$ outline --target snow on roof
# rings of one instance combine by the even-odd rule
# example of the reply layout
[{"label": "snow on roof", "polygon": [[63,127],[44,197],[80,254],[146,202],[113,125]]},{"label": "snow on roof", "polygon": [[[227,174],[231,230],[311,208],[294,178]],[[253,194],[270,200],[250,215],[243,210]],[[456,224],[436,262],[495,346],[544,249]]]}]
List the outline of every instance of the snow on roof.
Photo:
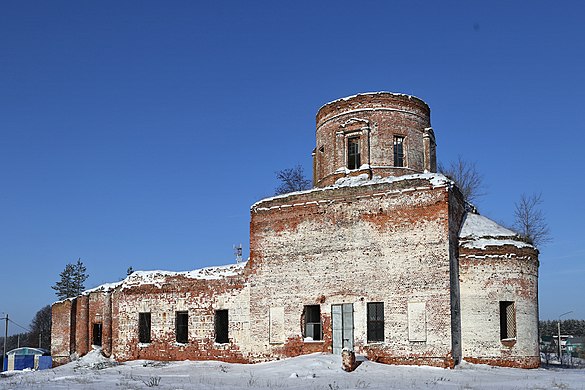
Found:
[{"label": "snow on roof", "polygon": [[47,349],[31,347],[20,347],[7,352],[6,351],[6,355],[48,355],[51,353]]},{"label": "snow on roof", "polygon": [[262,199],[254,203],[251,207],[252,210],[261,203],[278,199],[283,199],[295,195],[306,194],[334,189],[345,187],[350,187],[365,186],[377,184],[399,182],[399,181],[420,179],[427,180],[433,187],[450,186],[454,183],[445,176],[439,173],[428,173],[404,175],[396,177],[385,177],[375,176],[371,179],[368,178],[368,174],[363,173],[358,176],[344,177],[337,180],[334,185],[325,187],[313,188],[309,190],[299,191],[284,194]]},{"label": "snow on roof", "polygon": [[467,213],[460,234],[460,238],[470,238],[493,237],[515,237],[518,235],[510,230],[501,226],[494,221],[475,213]]},{"label": "snow on roof", "polygon": [[345,97],[334,100],[324,104],[320,107],[318,111],[319,111],[324,107],[338,102],[345,101],[355,98],[359,96],[370,95],[376,95],[387,94],[400,97],[405,97],[409,99],[415,99],[420,101],[426,104],[423,100],[413,95],[406,94],[386,91],[378,91],[376,92],[370,92],[360,93]]},{"label": "snow on roof", "polygon": [[475,213],[469,212],[465,215],[465,219],[459,235],[462,245],[467,248],[475,248],[484,249],[488,246],[493,246],[512,245],[518,247],[531,247],[533,246],[521,240],[519,236],[514,232],[508,229],[503,227],[490,219]]},{"label": "snow on roof", "polygon": [[131,274],[121,281],[112,283],[107,283],[85,291],[83,294],[100,291],[107,292],[119,287],[123,289],[144,285],[154,285],[160,288],[168,277],[180,276],[191,279],[216,280],[241,274],[246,262],[212,267],[207,267],[190,271],[179,272],[159,270],[145,271],[136,271]]}]

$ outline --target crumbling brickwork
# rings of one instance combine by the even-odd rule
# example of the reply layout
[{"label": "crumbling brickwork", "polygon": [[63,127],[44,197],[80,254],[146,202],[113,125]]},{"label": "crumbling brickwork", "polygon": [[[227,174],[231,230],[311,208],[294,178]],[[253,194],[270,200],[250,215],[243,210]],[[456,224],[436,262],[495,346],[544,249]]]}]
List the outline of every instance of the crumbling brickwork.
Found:
[{"label": "crumbling brickwork", "polygon": [[[399,181],[393,184],[372,185],[366,188],[354,187],[298,195],[259,203],[253,206],[251,228],[251,267],[254,285],[251,289],[252,318],[265,317],[271,307],[284,307],[286,344],[268,344],[268,321],[254,321],[251,330],[252,338],[270,354],[289,356],[299,353],[302,336],[301,317],[304,305],[320,304],[323,317],[331,318],[331,304],[349,303],[353,305],[355,350],[379,360],[400,363],[418,362],[421,357],[426,364],[449,365],[451,351],[450,268],[448,225],[448,189],[444,186],[433,189],[428,182],[414,190],[412,182]],[[368,302],[384,302],[385,330],[384,343],[367,343],[366,306]],[[409,342],[407,312],[409,302],[425,303],[427,319],[425,341]],[[331,351],[331,330],[324,326],[324,339],[320,344],[312,340],[301,347],[315,349],[315,344],[323,346],[318,350]]]},{"label": "crumbling brickwork", "polygon": [[70,355],[75,351],[75,342],[74,333],[75,325],[74,321],[75,317],[75,313],[74,308],[75,304],[73,300],[66,300],[52,304],[51,349],[52,358],[54,367],[70,361]]},{"label": "crumbling brickwork", "polygon": [[[338,178],[366,173],[370,175],[395,176],[426,171],[436,172],[435,135],[430,127],[430,110],[426,103],[413,96],[383,92],[368,94],[362,94],[334,101],[323,106],[317,114],[316,147],[314,154],[314,185],[320,187],[333,184]],[[359,138],[360,161],[356,170],[348,170],[348,139]],[[401,137],[404,143],[402,164],[396,164],[394,159],[395,147],[395,137]]]},{"label": "crumbling brickwork", "polygon": [[[538,266],[537,253],[532,247],[518,248],[512,245],[480,249],[460,248],[460,276],[463,331],[462,337],[463,355],[465,361],[515,367],[532,368],[539,367],[540,363],[538,340],[538,307],[537,303],[538,283]],[[499,302],[513,302],[515,307],[516,336],[501,340],[499,320],[501,316]]]},{"label": "crumbling brickwork", "polygon": [[430,124],[430,110],[424,101],[411,96],[384,92],[358,95],[326,104],[317,113],[317,146],[314,152],[314,189],[261,200],[252,206],[250,226],[250,257],[247,263],[180,273],[157,271],[134,272],[122,282],[101,286],[75,298],[53,304],[53,358],[57,365],[68,361],[70,354],[84,355],[97,343],[105,354],[121,361],[136,359],[165,360],[218,360],[251,363],[317,352],[340,354],[346,348],[365,355],[371,360],[392,364],[421,364],[452,368],[462,360],[515,367],[538,366],[537,311],[538,252],[510,231],[471,211],[454,183],[436,172],[435,136]]},{"label": "crumbling brickwork", "polygon": [[[123,361],[137,359],[168,360],[182,360],[186,359],[207,360],[212,359],[233,362],[248,362],[243,356],[241,348],[246,352],[248,343],[247,338],[250,323],[248,289],[244,287],[242,278],[238,277],[215,280],[195,280],[182,277],[170,277],[165,279],[162,286],[146,284],[113,293],[115,311],[113,353],[116,359]],[[229,313],[229,343],[221,344],[215,342],[214,314],[217,309],[227,309]],[[181,343],[176,340],[175,316],[178,311],[188,312],[188,343]],[[138,319],[141,312],[151,313],[151,343],[139,343],[138,336],[139,323]]]}]

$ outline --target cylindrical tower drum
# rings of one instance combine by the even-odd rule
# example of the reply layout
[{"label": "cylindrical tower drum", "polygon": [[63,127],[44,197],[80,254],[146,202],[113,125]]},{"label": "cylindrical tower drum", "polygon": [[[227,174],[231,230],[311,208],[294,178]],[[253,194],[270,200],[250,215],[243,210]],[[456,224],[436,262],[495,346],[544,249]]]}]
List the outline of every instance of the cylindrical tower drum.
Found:
[{"label": "cylindrical tower drum", "polygon": [[362,93],[325,104],[319,109],[316,119],[316,147],[314,153],[314,184],[317,188],[334,184],[337,179],[347,176],[354,176],[366,173],[370,178],[374,176],[398,176],[427,171],[436,172],[435,138],[430,123],[430,110],[427,104],[419,98],[408,95],[386,92]]}]

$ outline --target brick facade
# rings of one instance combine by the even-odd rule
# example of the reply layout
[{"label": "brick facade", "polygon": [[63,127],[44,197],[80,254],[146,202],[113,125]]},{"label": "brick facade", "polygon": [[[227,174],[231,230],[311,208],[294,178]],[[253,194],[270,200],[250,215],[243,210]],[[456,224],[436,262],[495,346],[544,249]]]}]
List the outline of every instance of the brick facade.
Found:
[{"label": "brick facade", "polygon": [[[378,175],[385,176],[397,176],[425,171],[436,172],[435,138],[430,123],[430,108],[421,100],[412,96],[383,92],[368,94],[363,94],[335,101],[322,106],[317,115],[316,136],[317,145],[313,153],[314,165],[314,183],[318,188],[334,184],[341,177],[366,173],[371,177]],[[360,164],[355,170],[348,169],[348,141],[355,138],[359,139]],[[403,141],[403,166],[396,166],[394,158],[395,137],[401,137]]]},{"label": "brick facade", "polygon": [[[462,359],[496,365],[523,367],[537,367],[537,298],[538,252],[504,229],[499,236],[490,235],[487,247],[459,234],[472,220],[456,185],[436,171],[435,143],[428,106],[418,98],[388,93],[374,93],[342,99],[323,106],[317,116],[317,146],[314,153],[315,189],[262,200],[251,206],[250,257],[246,264],[180,273],[136,272],[118,284],[100,287],[78,297],[53,304],[53,355],[57,364],[65,363],[71,353],[85,354],[98,339],[105,354],[121,361],[136,359],[168,360],[207,359],[251,363],[315,352],[332,353],[345,345],[375,361],[393,364],[422,364],[451,368]],[[348,169],[348,137],[359,137],[353,147],[360,152],[360,166]],[[404,147],[403,167],[395,166],[395,136],[400,136]],[[507,332],[513,336],[502,338],[501,307],[507,307]]]}]

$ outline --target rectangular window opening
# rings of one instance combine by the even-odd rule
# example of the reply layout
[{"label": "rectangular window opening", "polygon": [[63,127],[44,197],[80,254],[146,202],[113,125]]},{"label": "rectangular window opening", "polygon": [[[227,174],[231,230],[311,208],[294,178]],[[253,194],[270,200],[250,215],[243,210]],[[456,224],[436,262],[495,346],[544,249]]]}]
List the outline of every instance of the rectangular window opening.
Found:
[{"label": "rectangular window opening", "polygon": [[176,319],[175,323],[176,327],[176,341],[179,343],[188,343],[188,311],[176,311]]},{"label": "rectangular window opening", "polygon": [[320,305],[306,305],[304,308],[304,332],[303,336],[307,339],[311,339],[314,341],[318,341],[322,340],[322,327],[320,313]]},{"label": "rectangular window opening", "polygon": [[151,343],[151,314],[149,311],[144,313],[139,313],[139,343]]},{"label": "rectangular window opening", "polygon": [[384,341],[384,304],[381,302],[373,302],[367,304],[367,336],[368,342],[380,342]]},{"label": "rectangular window opening", "polygon": [[394,166],[397,167],[403,167],[405,166],[404,161],[404,137],[400,136],[395,136],[394,139],[393,147],[394,153]]},{"label": "rectangular window opening", "polygon": [[360,149],[360,142],[359,137],[352,137],[347,139],[347,165],[348,169],[357,169],[361,166]]},{"label": "rectangular window opening", "polygon": [[215,343],[228,343],[229,341],[228,333],[229,325],[228,314],[228,310],[215,310]]},{"label": "rectangular window opening", "polygon": [[515,303],[512,301],[499,301],[500,309],[500,337],[502,340],[507,339],[512,339],[516,338],[516,322]]}]

